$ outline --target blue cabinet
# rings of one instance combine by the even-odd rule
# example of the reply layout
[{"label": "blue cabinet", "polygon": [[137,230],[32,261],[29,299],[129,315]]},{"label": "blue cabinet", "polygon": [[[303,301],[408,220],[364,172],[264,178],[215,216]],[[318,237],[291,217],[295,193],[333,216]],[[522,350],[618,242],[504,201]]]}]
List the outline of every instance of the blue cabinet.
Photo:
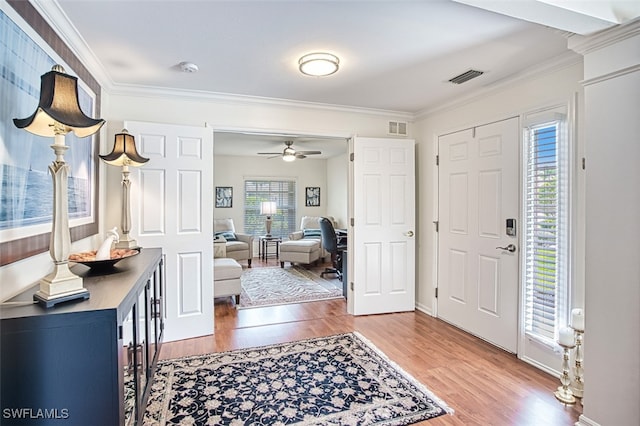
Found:
[{"label": "blue cabinet", "polygon": [[[162,341],[164,278],[161,248],[144,249],[136,256],[121,261],[110,271],[94,273],[84,265],[74,265],[73,271],[84,278],[84,286],[91,293],[88,300],[60,304],[48,310],[38,305],[0,307],[0,424],[5,425],[39,425],[54,424],[77,425],[119,425],[139,423],[143,415]],[[31,288],[10,301],[30,301],[36,289]]]}]

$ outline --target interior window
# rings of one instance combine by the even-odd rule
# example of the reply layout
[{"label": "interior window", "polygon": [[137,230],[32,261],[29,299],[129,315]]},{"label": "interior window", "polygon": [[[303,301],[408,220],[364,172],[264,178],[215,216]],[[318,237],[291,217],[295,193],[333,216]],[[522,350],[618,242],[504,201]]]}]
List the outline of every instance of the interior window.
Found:
[{"label": "interior window", "polygon": [[245,232],[255,236],[265,235],[266,231],[265,224],[266,216],[260,213],[260,207],[262,202],[267,201],[275,202],[277,207],[277,213],[271,216],[273,220],[271,230],[271,235],[279,237],[287,237],[290,233],[295,231],[296,223],[296,183],[292,180],[245,180],[245,221]]},{"label": "interior window", "polygon": [[558,337],[558,330],[567,324],[568,299],[569,249],[569,184],[568,141],[566,115],[555,112],[551,113],[541,114],[525,125],[524,134],[525,147],[524,188],[524,254],[525,316],[525,331],[528,336],[552,344]]}]

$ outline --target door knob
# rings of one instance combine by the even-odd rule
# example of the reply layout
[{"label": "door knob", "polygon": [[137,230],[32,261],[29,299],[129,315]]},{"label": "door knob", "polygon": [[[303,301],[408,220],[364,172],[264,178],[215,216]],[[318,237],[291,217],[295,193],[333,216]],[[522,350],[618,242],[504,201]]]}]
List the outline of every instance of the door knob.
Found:
[{"label": "door knob", "polygon": [[404,235],[409,237],[413,237],[414,235],[413,231],[409,231],[404,234]]},{"label": "door knob", "polygon": [[505,247],[496,247],[496,249],[499,249],[511,252],[512,253],[516,251],[516,247],[514,244],[510,244]]}]

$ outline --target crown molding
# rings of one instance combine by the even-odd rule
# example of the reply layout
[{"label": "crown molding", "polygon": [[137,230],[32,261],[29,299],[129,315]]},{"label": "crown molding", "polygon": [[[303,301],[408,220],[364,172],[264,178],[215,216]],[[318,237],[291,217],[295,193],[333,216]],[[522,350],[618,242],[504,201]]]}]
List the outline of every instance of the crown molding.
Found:
[{"label": "crown molding", "polygon": [[573,35],[568,38],[568,48],[584,56],[592,52],[620,42],[626,39],[640,35],[640,17],[633,20],[599,32],[588,36]]},{"label": "crown molding", "polygon": [[30,2],[36,10],[65,43],[68,47],[78,58],[98,82],[104,91],[114,85],[104,68],[84,39],[79,33],[59,4],[57,0],[30,0]]},{"label": "crown molding", "polygon": [[521,81],[539,77],[546,74],[550,74],[582,62],[583,58],[570,51],[568,51],[534,67],[530,67],[522,72],[510,75],[491,84],[477,90],[467,95],[455,98],[450,101],[435,108],[426,109],[420,111],[415,114],[414,119],[421,119],[433,114],[440,113],[455,109],[483,98],[487,96],[500,91],[507,87],[517,83]]},{"label": "crown molding", "polygon": [[132,96],[152,98],[175,99],[193,101],[222,102],[243,105],[264,105],[294,108],[301,108],[349,113],[390,117],[410,121],[414,118],[414,114],[402,111],[380,109],[321,103],[274,98],[213,92],[195,90],[162,88],[150,86],[114,84],[108,92],[110,95],[123,96]]}]

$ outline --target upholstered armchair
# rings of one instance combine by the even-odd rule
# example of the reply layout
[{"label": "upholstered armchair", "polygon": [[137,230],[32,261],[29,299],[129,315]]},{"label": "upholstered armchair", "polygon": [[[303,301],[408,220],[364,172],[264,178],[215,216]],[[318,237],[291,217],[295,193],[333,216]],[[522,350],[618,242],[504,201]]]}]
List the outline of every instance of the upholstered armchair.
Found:
[{"label": "upholstered armchair", "polygon": [[229,219],[214,219],[214,231],[216,235],[222,235],[226,240],[226,257],[234,259],[238,261],[247,260],[248,267],[250,268],[253,254],[253,236],[246,234],[236,232],[233,222],[233,220],[228,218]]},{"label": "upholstered armchair", "polygon": [[[321,257],[324,258],[331,254],[322,247],[322,240],[319,219],[320,221],[321,217],[315,216],[302,216],[301,221],[300,230],[294,232],[289,235],[289,240],[311,239],[315,239],[319,241],[321,245]],[[330,216],[324,216],[332,223],[334,227],[336,226],[335,219]]]}]

